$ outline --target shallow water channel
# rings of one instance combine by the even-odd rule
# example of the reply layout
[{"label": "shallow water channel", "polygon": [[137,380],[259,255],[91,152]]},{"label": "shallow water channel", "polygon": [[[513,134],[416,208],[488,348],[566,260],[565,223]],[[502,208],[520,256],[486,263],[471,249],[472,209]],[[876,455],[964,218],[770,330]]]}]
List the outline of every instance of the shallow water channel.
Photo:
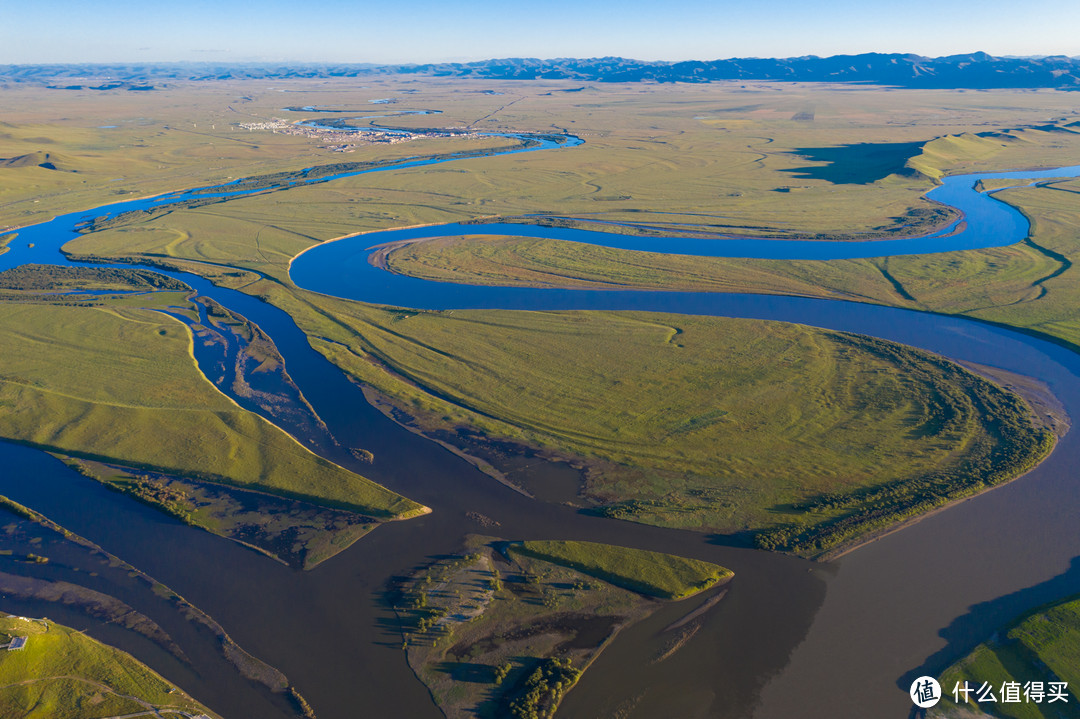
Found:
[{"label": "shallow water channel", "polygon": [[[737,573],[727,595],[706,617],[702,629],[681,651],[657,666],[648,662],[664,641],[658,632],[705,598],[674,604],[620,635],[567,697],[558,715],[585,719],[628,708],[632,717],[907,717],[909,676],[938,671],[1023,610],[1080,589],[1080,491],[1073,468],[1080,466],[1080,440],[1068,433],[1048,460],[1024,478],[933,516],[826,565],[729,545],[724,539],[588,516],[556,503],[532,500],[496,482],[447,450],[392,423],[365,401],[360,389],[313,349],[286,314],[254,298],[187,275],[174,275],[261,327],[276,342],[289,372],[341,446],[371,448],[376,462],[363,466],[314,437],[327,456],[435,510],[430,516],[382,526],[350,549],[309,572],[296,571],[224,539],[187,527],[104,488],[36,450],[0,443],[0,493],[32,507],[163,582],[218,620],[241,646],[285,672],[322,718],[441,716],[407,665],[392,614],[382,597],[387,582],[438,555],[454,552],[467,532],[497,533],[506,538],[584,539],[666,551],[718,562]],[[1040,379],[1052,389],[1073,417],[1080,416],[1080,356],[1043,340],[972,321],[854,303],[769,296],[660,292],[571,291],[459,286],[391,275],[368,264],[366,247],[402,236],[378,233],[309,250],[294,263],[293,280],[307,288],[366,301],[420,308],[625,309],[776,319],[877,336]],[[126,648],[228,718],[288,716],[284,704],[227,671],[179,669],[163,651],[61,607],[23,602],[17,611],[49,615]],[[883,254],[947,249],[1008,244],[1023,238],[1028,226],[1018,212],[985,196],[968,206],[971,190],[960,190],[968,229],[950,237],[913,240],[907,249],[884,243],[799,243],[799,250]],[[70,264],[58,251],[80,219],[184,198],[176,194],[61,217],[20,231],[0,269],[30,262]],[[514,234],[561,236],[566,230],[514,226]],[[487,225],[436,228],[445,235],[492,231]],[[467,517],[476,511],[502,524],[486,531]],[[793,243],[758,241],[762,253]],[[1044,176],[1076,175],[1080,168],[1062,168]],[[711,254],[725,255],[723,241],[711,240]],[[663,238],[664,251],[688,251]]]}]

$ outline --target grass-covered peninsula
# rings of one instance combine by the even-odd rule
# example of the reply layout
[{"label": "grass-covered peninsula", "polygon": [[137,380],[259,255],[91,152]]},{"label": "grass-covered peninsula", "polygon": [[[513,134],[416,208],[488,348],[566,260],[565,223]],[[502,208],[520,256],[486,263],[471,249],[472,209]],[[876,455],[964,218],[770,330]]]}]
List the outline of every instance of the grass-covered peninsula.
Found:
[{"label": "grass-covered peninsula", "polygon": [[18,638],[26,645],[14,651],[0,650],[0,715],[28,719],[89,719],[129,715],[218,716],[128,654],[100,643],[82,633],[51,621],[3,615],[0,619],[0,645],[6,645]]},{"label": "grass-covered peninsula", "polygon": [[186,299],[190,292],[170,291],[120,296],[100,303],[18,289],[22,275],[17,272],[0,317],[0,337],[5,350],[0,400],[7,410],[0,415],[0,436],[69,456],[247,488],[367,515],[380,520],[411,517],[426,509],[350,471],[316,456],[274,425],[233,403],[201,374],[191,355],[192,338],[187,327],[159,310],[191,311]]},{"label": "grass-covered peninsula", "polygon": [[421,429],[438,432],[460,429],[456,440],[468,442],[477,428],[488,438],[524,443],[577,464],[586,472],[580,500],[592,511],[635,521],[714,532],[752,534],[760,547],[815,554],[1012,478],[1034,466],[1054,445],[1051,433],[1033,425],[1031,412],[1020,398],[936,355],[884,341],[777,322],[640,313],[562,312],[424,312],[379,310],[354,303],[334,302],[334,322],[294,309],[298,317],[312,317],[313,344],[348,372],[382,392],[392,405],[416,418]]},{"label": "grass-covered peninsula", "polygon": [[382,309],[284,288],[264,279],[247,287],[289,310],[322,353],[377,392],[379,400],[427,432],[485,455],[506,442],[538,448],[546,456],[568,460],[584,471],[577,503],[588,511],[634,521],[742,536],[762,548],[818,555],[1019,475],[1031,467],[1053,447],[1052,434],[1033,425],[1029,408],[1015,396],[939,357],[888,342],[774,322],[638,313],[558,312],[422,312]]},{"label": "grass-covered peninsula", "polygon": [[[321,352],[376,391],[383,401],[418,420],[420,428],[484,451],[485,437],[528,444],[551,456],[570,459],[587,471],[581,499],[593,511],[643,522],[746,535],[762,547],[816,555],[1021,474],[1049,451],[1053,437],[1030,424],[1030,411],[1012,395],[936,356],[885,342],[776,323],[625,313],[422,312],[382,309],[290,289],[256,277],[217,274],[221,281],[238,284],[291,312]],[[745,426],[718,398],[729,392],[730,402],[753,421]],[[926,427],[922,434],[909,432],[910,423]]]},{"label": "grass-covered peninsula", "polygon": [[[881,90],[813,92],[829,109],[805,113],[810,94],[762,88],[751,105],[711,88],[665,88],[643,93],[614,86],[576,95],[524,93],[507,115],[484,129],[540,130],[558,116],[562,128],[585,139],[585,145],[567,150],[478,159],[376,174],[111,222],[67,245],[70,254],[178,264],[264,298],[290,312],[318,349],[361,382],[390,410],[454,444],[519,443],[574,463],[586,473],[578,501],[584,508],[624,519],[753,537],[759,547],[818,554],[1016,476],[1048,453],[1052,436],[1033,426],[1023,402],[939,358],[888,343],[798,328],[712,319],[608,313],[420,312],[382,309],[299,292],[288,279],[288,259],[320,241],[367,230],[454,220],[482,221],[566,222],[621,231],[727,233],[834,240],[894,236],[939,226],[949,215],[921,197],[944,173],[1053,162],[1078,152],[1080,137],[1056,95],[948,96],[964,111],[945,122],[935,109],[939,93],[908,93],[904,112]],[[573,248],[573,267],[554,270],[542,284],[595,283],[675,289],[733,289],[865,298],[843,268],[829,263],[745,264],[757,285],[716,275],[701,258],[634,257],[628,270],[587,249]],[[476,258],[473,242],[403,248],[388,259],[403,271],[450,273],[466,280],[535,282],[513,257]],[[889,262],[882,268],[867,260],[864,271],[889,294],[913,294]],[[451,125],[487,101],[440,95],[440,121]],[[974,294],[998,292],[995,283],[974,283]],[[484,244],[500,254],[514,239]],[[847,284],[833,290],[833,275]]]},{"label": "grass-covered peninsula", "polygon": [[1075,265],[1080,257],[1080,246],[1075,229],[1080,220],[1080,180],[1055,180],[1043,186],[1007,189],[994,196],[1019,208],[1033,224],[1027,240],[1007,247],[948,252],[939,254],[824,261],[709,258],[630,251],[543,239],[478,235],[407,244],[388,252],[383,260],[393,271],[442,281],[558,287],[669,289],[696,291],[790,294],[862,301],[972,317],[1035,332],[1080,348],[1080,317]]}]

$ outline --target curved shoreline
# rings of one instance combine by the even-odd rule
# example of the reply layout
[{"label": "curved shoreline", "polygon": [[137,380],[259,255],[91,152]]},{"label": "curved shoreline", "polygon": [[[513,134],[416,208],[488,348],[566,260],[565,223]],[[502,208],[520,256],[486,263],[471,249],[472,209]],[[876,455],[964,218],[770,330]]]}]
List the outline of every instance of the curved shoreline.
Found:
[{"label": "curved shoreline", "polygon": [[956,499],[922,513],[903,520],[893,525],[858,536],[812,558],[815,561],[824,563],[835,562],[843,557],[886,537],[915,525],[922,521],[942,513],[966,502],[987,494],[995,490],[1009,485],[1029,475],[1050,458],[1057,447],[1056,441],[1054,447],[1029,469],[1008,480],[989,486],[974,494]]}]

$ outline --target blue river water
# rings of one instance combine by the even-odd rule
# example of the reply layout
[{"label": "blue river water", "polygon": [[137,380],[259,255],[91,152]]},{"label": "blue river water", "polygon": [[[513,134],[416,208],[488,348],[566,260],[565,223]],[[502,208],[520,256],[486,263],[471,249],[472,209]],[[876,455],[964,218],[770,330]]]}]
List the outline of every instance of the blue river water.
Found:
[{"label": "blue river water", "polygon": [[[991,193],[974,190],[978,180],[1016,180],[1035,181],[1053,178],[1080,176],[1080,165],[1052,169],[987,173],[950,176],[927,194],[928,199],[956,208],[963,214],[963,219],[929,235],[898,239],[843,242],[739,238],[717,239],[697,237],[645,237],[589,230],[508,223],[476,224],[447,224],[372,232],[317,246],[299,256],[292,265],[291,276],[302,287],[357,299],[371,300],[371,296],[360,297],[348,288],[350,279],[366,259],[368,248],[388,242],[465,235],[489,235],[539,237],[629,250],[712,257],[805,260],[833,260],[934,253],[1005,246],[1021,241],[1027,236],[1029,224],[1024,215],[1010,205],[999,201]],[[401,288],[412,294],[420,285],[401,283]],[[372,276],[364,275],[362,285],[372,281]],[[390,286],[384,283],[378,291],[386,291]],[[465,295],[455,295],[455,301]]]}]

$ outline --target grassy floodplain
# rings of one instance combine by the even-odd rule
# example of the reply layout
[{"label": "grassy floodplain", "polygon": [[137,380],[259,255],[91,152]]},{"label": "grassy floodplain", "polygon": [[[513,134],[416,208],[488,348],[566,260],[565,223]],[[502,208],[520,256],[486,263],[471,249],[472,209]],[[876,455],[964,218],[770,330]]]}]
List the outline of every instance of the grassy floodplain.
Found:
[{"label": "grassy floodplain", "polygon": [[1048,452],[1053,442],[1050,432],[1032,426],[1029,408],[1015,396],[941,358],[888,342],[783,323],[640,313],[556,312],[551,313],[382,311],[336,303],[334,323],[321,318],[312,343],[344,369],[389,396],[425,428],[472,427],[487,436],[523,442],[586,466],[585,497],[595,511],[636,521],[708,531],[762,533],[760,546],[815,553],[1024,472]]},{"label": "grassy floodplain", "polygon": [[[539,541],[509,543],[471,536],[467,552],[442,559],[414,573],[397,589],[395,602],[410,666],[431,691],[433,698],[447,717],[511,717],[521,719],[553,716],[563,697],[620,630],[662,606],[656,595],[667,592],[676,599],[731,576],[730,570],[709,563],[663,554],[595,543]],[[661,659],[668,658],[694,634],[685,631]]]},{"label": "grassy floodplain", "polygon": [[154,472],[142,471],[105,463],[67,457],[66,462],[74,469],[190,525],[233,540],[290,566],[310,569],[343,551],[378,526],[379,522],[368,516],[349,511],[332,509],[308,502],[300,502],[261,492]]},{"label": "grassy floodplain", "polygon": [[29,719],[91,719],[140,713],[161,710],[218,717],[126,653],[101,644],[82,633],[55,623],[4,615],[0,620],[0,644],[5,644],[16,636],[28,638],[25,648],[15,651],[0,650],[0,715]]},{"label": "grassy floodplain", "polygon": [[34,302],[42,296],[26,292],[19,302],[8,302],[0,316],[0,333],[5,350],[0,399],[6,409],[0,417],[0,436],[71,456],[251,488],[384,519],[405,518],[424,512],[425,508],[341,467],[317,457],[271,423],[239,407],[221,393],[198,371],[191,354],[191,337],[185,325],[155,310],[186,305],[187,293],[176,291],[123,297],[94,306],[62,305]]},{"label": "grassy floodplain", "polygon": [[[912,256],[828,261],[790,261],[693,257],[629,251],[541,239],[484,236],[478,226],[477,235],[410,244],[395,249],[386,256],[387,266],[398,272],[442,281],[558,287],[665,289],[786,294],[857,300],[973,317],[1035,332],[1076,347],[1080,345],[1080,312],[1073,267],[1079,253],[1075,228],[1080,221],[1080,180],[1058,180],[1039,187],[1008,189],[994,196],[1019,208],[1033,224],[1030,239],[1008,247]],[[1080,162],[1080,126],[1072,121],[1008,132],[1006,137],[968,135],[943,137],[926,143],[906,163],[929,178],[983,169],[1064,165]],[[855,172],[860,165],[860,158],[852,154],[835,171]],[[986,182],[986,188],[1023,184],[1023,180]]]},{"label": "grassy floodplain", "polygon": [[[589,466],[585,498],[619,517],[724,532],[769,530],[768,546],[814,552],[1020,473],[1047,450],[1050,439],[1028,424],[1026,409],[938,360],[853,340],[789,329],[736,327],[721,320],[586,313],[422,313],[383,310],[298,292],[287,280],[287,259],[313,244],[345,234],[417,223],[553,215],[573,223],[643,223],[660,233],[679,230],[830,239],[880,237],[926,229],[946,219],[920,196],[945,172],[1057,163],[1080,148],[1070,102],[1059,93],[909,91],[759,84],[663,87],[609,86],[566,94],[567,84],[507,83],[504,96],[492,97],[467,82],[434,80],[409,88],[408,105],[443,110],[439,124],[498,130],[567,130],[587,140],[582,148],[460,162],[353,178],[119,222],[67,245],[70,253],[176,262],[268,299],[291,312],[319,350],[433,430],[472,430],[530,444]],[[762,414],[757,444],[751,444],[732,410],[692,387],[715,386],[722,371],[702,363],[702,357],[722,357],[729,387],[748,377],[775,386],[792,377],[837,381],[808,385],[827,399],[740,395],[741,406]],[[819,293],[824,281],[795,263],[777,263],[782,269],[757,270],[756,279],[778,292]],[[328,87],[310,89],[305,101],[362,109],[367,98]],[[725,333],[779,357],[793,347],[785,367],[765,368],[720,336]],[[660,265],[651,285],[681,288],[686,276],[718,286],[700,271]],[[1016,432],[1002,433],[973,419],[992,406]],[[233,278],[197,262],[213,262],[260,273]],[[604,266],[596,270],[596,282],[637,286]],[[462,254],[443,263],[451,271],[469,273],[477,263]],[[847,382],[891,398],[902,392],[895,404],[842,389]],[[901,498],[880,513],[869,512],[884,494]],[[921,438],[897,430],[911,421],[928,430]],[[647,362],[624,368],[628,345]],[[266,113],[266,97],[255,97],[247,109]],[[430,118],[402,118],[394,124],[430,125]],[[870,406],[880,406],[890,421],[864,415]],[[875,267],[875,276],[896,292],[886,273]],[[379,90],[392,97],[395,85],[389,80]],[[877,444],[867,449],[867,425]],[[833,428],[854,441],[835,440]]]},{"label": "grassy floodplain", "polygon": [[[994,639],[979,645],[969,654],[945,670],[939,677],[945,698],[934,716],[964,716],[963,710],[979,710],[1012,719],[1043,719],[1078,716],[1076,687],[1080,685],[1080,598],[1074,596],[1034,610],[999,632]],[[1023,686],[1029,682],[1041,682],[1046,692],[1049,682],[1067,682],[1066,700],[1050,702],[1048,697],[1039,702],[1024,700]],[[1001,689],[1004,682],[1017,682],[1021,688],[1020,702],[1002,702]],[[952,702],[952,690],[959,683],[962,687],[967,681],[974,691],[970,696],[971,703],[965,704],[961,693],[959,705]],[[992,686],[997,702],[976,703],[977,691],[986,681]]]}]

